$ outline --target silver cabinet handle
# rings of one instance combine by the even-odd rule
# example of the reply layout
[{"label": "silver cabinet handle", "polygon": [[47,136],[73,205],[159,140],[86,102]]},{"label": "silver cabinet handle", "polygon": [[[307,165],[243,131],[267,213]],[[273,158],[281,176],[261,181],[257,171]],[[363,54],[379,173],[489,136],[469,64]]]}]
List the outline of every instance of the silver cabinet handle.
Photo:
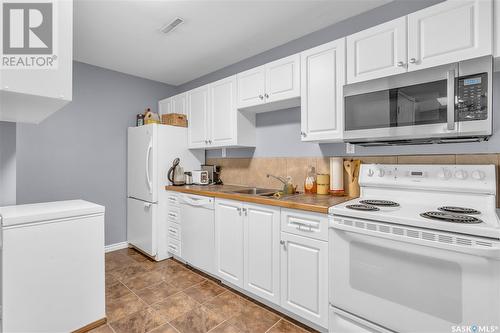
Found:
[{"label": "silver cabinet handle", "polygon": [[447,71],[447,130],[455,130],[455,71],[456,70],[452,69]]},{"label": "silver cabinet handle", "polygon": [[[291,224],[294,225],[296,225],[296,229],[302,231],[314,232],[313,231],[313,226],[312,226],[308,224],[295,222]],[[307,228],[308,229],[303,229],[303,228]]]},{"label": "silver cabinet handle", "polygon": [[404,62],[400,61],[398,63],[397,61],[397,66],[400,67],[404,67]]},{"label": "silver cabinet handle", "polygon": [[212,140],[208,140],[208,143],[211,144],[212,144]]},{"label": "silver cabinet handle", "polygon": [[416,59],[417,58],[410,58],[409,63],[415,64],[417,62]]},{"label": "silver cabinet handle", "polygon": [[269,95],[266,93],[264,96],[267,98],[269,98]]},{"label": "silver cabinet handle", "polygon": [[205,144],[208,144],[208,140],[205,140]]},{"label": "silver cabinet handle", "polygon": [[263,95],[259,95],[258,97],[262,100],[264,98]]},{"label": "silver cabinet handle", "polygon": [[287,250],[286,243],[285,241],[281,240],[280,239],[280,244],[283,245],[284,250]]},{"label": "silver cabinet handle", "polygon": [[247,208],[243,208],[243,211],[246,217],[248,215],[248,211]]},{"label": "silver cabinet handle", "polygon": [[305,132],[301,131],[301,135],[302,137],[306,137],[307,135]]},{"label": "silver cabinet handle", "polygon": [[242,213],[241,211],[242,209],[241,208],[237,208],[238,213],[241,217]]}]

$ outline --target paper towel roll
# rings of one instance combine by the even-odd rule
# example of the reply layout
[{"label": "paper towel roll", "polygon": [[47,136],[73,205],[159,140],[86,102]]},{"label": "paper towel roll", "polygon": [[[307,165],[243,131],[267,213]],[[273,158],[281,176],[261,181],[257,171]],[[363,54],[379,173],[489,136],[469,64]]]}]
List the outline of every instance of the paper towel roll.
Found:
[{"label": "paper towel roll", "polygon": [[344,168],[343,163],[343,157],[330,157],[330,191],[334,194],[339,194],[344,192],[344,181],[343,172]]}]

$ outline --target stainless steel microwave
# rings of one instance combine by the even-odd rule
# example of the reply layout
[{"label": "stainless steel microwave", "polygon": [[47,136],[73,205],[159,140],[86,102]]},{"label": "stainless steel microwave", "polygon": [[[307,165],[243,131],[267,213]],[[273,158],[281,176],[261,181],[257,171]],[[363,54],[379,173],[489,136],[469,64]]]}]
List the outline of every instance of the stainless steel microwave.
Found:
[{"label": "stainless steel microwave", "polygon": [[414,144],[429,143],[463,142],[487,140],[492,133],[492,83],[493,61],[491,55],[460,62],[348,85],[344,85],[344,141],[367,146],[374,145]]}]

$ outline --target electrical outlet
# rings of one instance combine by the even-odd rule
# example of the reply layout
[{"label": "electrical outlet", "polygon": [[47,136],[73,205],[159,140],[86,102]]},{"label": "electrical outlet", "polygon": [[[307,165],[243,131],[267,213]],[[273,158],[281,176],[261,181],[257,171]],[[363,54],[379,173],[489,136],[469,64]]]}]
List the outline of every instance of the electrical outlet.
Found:
[{"label": "electrical outlet", "polygon": [[225,158],[227,155],[226,148],[222,148],[221,155],[222,158]]},{"label": "electrical outlet", "polygon": [[355,154],[355,145],[350,143],[346,143],[346,154]]}]

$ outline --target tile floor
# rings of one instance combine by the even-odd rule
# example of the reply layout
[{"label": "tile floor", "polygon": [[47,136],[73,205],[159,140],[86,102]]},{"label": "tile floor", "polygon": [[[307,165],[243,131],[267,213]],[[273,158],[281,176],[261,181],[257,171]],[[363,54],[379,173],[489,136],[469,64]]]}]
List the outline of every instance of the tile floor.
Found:
[{"label": "tile floor", "polygon": [[106,308],[108,323],[91,331],[93,333],[149,332],[154,333],[235,333],[239,332],[264,333],[301,333],[308,332],[305,327],[300,327],[276,313],[232,291],[226,287],[200,274],[173,260],[155,262],[132,249],[123,249],[106,254]]}]

